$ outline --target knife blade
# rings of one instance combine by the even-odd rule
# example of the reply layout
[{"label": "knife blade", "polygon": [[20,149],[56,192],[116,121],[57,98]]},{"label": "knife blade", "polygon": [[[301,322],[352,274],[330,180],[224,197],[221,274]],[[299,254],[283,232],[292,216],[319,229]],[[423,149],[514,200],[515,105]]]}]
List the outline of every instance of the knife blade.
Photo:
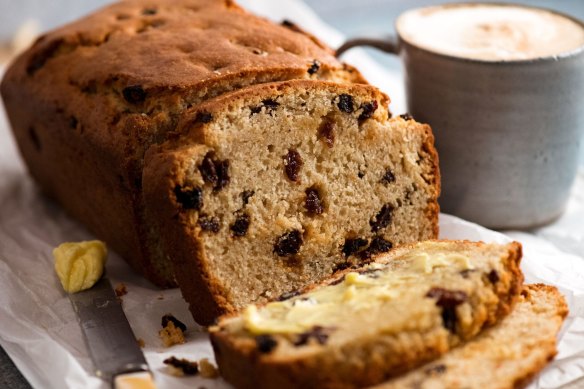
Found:
[{"label": "knife blade", "polygon": [[139,387],[149,387],[154,388],[154,386],[148,365],[138,344],[120,303],[112,288],[110,281],[104,275],[94,286],[89,289],[76,293],[69,294],[69,298],[78,317],[95,369],[95,374],[99,377],[112,383],[113,387],[136,387],[136,385],[126,386],[131,383],[150,379],[151,386],[145,386],[144,382],[139,383]]}]

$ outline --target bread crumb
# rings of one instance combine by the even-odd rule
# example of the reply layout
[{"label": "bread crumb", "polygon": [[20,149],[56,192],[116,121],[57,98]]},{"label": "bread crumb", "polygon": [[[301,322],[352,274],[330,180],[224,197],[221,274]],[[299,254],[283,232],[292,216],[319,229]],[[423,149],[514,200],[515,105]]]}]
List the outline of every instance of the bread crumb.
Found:
[{"label": "bread crumb", "polygon": [[167,313],[169,314],[166,314],[162,317],[161,322],[162,328],[166,327],[169,321],[171,321],[174,325],[176,327],[180,329],[184,332],[186,332],[187,328],[185,324],[172,315],[173,314]]},{"label": "bread crumb", "polygon": [[136,340],[140,348],[144,348],[145,347],[145,343],[143,339],[141,338],[140,338],[136,339]]},{"label": "bread crumb", "polygon": [[200,375],[204,378],[216,378],[220,375],[216,366],[209,362],[208,358],[203,358],[198,361]]},{"label": "bread crumb", "polygon": [[179,359],[173,356],[171,356],[162,362],[167,365],[169,374],[176,376],[191,376],[195,375],[199,373],[199,367],[197,362],[192,361],[185,359]]},{"label": "bread crumb", "polygon": [[180,328],[176,327],[172,321],[168,321],[166,325],[163,329],[159,331],[159,335],[165,347],[170,347],[177,344],[181,344],[185,343],[184,333]]},{"label": "bread crumb", "polygon": [[120,297],[125,295],[128,293],[126,285],[123,283],[119,283],[115,288],[115,293],[117,297]]}]

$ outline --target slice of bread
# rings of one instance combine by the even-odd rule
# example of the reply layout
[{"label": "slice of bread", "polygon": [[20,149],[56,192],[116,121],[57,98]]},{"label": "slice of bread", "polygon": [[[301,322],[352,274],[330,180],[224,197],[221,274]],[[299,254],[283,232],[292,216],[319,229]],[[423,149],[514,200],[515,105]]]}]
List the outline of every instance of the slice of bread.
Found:
[{"label": "slice of bread", "polygon": [[482,389],[486,388],[509,389],[524,387],[556,354],[556,336],[568,311],[565,300],[556,288],[542,284],[526,285],[513,311],[497,325],[485,331],[475,338],[437,360],[378,386],[377,389],[397,389],[408,388],[431,389]]},{"label": "slice of bread", "polygon": [[439,178],[437,157],[430,128],[409,118],[388,118],[387,97],[371,86],[300,80],[248,87],[201,104],[183,116],[177,139],[151,149],[146,156],[143,184],[149,225],[158,227],[151,233],[161,237],[174,264],[175,275],[196,321],[210,325],[217,316],[238,310],[250,303],[265,302],[283,293],[327,278],[337,269],[365,261],[373,254],[389,250],[392,246],[437,237]]},{"label": "slice of bread", "polygon": [[313,388],[334,387],[353,388],[376,384],[444,354],[463,341],[471,339],[486,326],[494,324],[510,311],[520,292],[523,278],[519,268],[522,247],[517,243],[502,245],[454,241],[429,241],[401,247],[376,257],[373,263],[354,269],[346,269],[323,283],[289,299],[260,306],[250,305],[242,314],[224,317],[210,333],[217,362],[224,378],[239,388]]}]

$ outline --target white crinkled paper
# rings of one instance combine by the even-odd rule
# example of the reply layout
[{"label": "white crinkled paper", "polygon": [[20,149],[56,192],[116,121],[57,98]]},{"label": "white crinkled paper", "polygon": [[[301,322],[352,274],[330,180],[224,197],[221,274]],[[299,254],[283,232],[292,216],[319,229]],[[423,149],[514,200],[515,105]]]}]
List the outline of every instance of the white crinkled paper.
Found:
[{"label": "white crinkled paper", "polygon": [[[51,250],[64,241],[86,240],[95,238],[76,222],[67,217],[61,209],[43,197],[26,172],[19,158],[4,115],[0,113],[0,343],[23,374],[35,388],[107,388],[106,383],[91,375],[92,364],[73,310],[54,273]],[[584,388],[584,268],[584,176],[581,172],[566,215],[552,225],[538,230],[531,234],[515,232],[504,235],[447,215],[440,217],[441,237],[506,243],[511,237],[523,243],[524,251],[523,267],[527,282],[543,282],[558,286],[568,299],[571,313],[561,332],[558,356],[531,385],[530,389],[567,388]],[[193,321],[178,290],[159,290],[133,273],[117,255],[111,253],[106,270],[114,286],[121,282],[126,284],[129,293],[123,297],[124,309],[136,336],[145,341],[144,353],[154,373],[159,388],[227,387],[222,379],[178,378],[166,374],[162,360],[171,355],[195,360],[206,357],[213,359],[212,351],[206,335]],[[338,45],[342,37],[323,23],[300,2],[293,0],[275,2],[255,0],[243,2],[277,20],[285,18],[295,21],[332,45]],[[394,98],[393,111],[403,111],[403,89],[398,76],[389,74],[357,50],[348,58],[359,67],[371,81],[386,90]],[[157,334],[160,327],[160,318],[166,313],[172,313],[188,326],[187,343],[167,349],[163,348]],[[564,248],[571,254],[560,251],[551,242]]]}]

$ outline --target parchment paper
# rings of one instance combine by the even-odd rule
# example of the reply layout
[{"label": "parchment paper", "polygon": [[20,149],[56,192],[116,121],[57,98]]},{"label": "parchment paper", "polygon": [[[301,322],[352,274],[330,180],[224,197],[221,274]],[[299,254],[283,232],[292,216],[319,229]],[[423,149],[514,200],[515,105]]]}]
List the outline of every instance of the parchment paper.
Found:
[{"label": "parchment paper", "polygon": [[[94,239],[92,235],[55,205],[41,195],[20,160],[2,110],[0,117],[0,343],[34,388],[107,388],[106,384],[92,375],[92,364],[73,310],[54,273],[51,250],[61,242]],[[524,244],[523,268],[527,282],[543,282],[558,286],[568,299],[571,313],[561,332],[558,356],[532,384],[529,388],[584,388],[584,364],[584,259],[582,255],[584,247],[584,175],[581,171],[567,213],[557,222],[532,234],[515,232],[504,235],[447,215],[440,215],[441,237],[503,242],[513,238]],[[195,360],[205,357],[213,359],[212,351],[206,335],[193,321],[178,290],[159,290],[133,273],[117,255],[111,252],[107,265],[107,272],[114,286],[121,282],[127,285],[128,294],[123,297],[124,309],[136,336],[145,342],[144,353],[154,373],[159,388],[220,388],[229,386],[221,379],[177,378],[167,374],[162,361],[171,355]],[[247,1],[252,9],[278,20],[285,18],[295,21],[332,45],[337,46],[343,38],[323,23],[303,4],[294,0],[277,1]],[[386,90],[393,99],[393,112],[403,112],[403,89],[399,77],[386,72],[357,49],[346,58],[360,67],[373,83]],[[188,326],[186,345],[163,348],[157,334],[161,316],[171,312]],[[561,252],[551,241],[572,253]]]}]

